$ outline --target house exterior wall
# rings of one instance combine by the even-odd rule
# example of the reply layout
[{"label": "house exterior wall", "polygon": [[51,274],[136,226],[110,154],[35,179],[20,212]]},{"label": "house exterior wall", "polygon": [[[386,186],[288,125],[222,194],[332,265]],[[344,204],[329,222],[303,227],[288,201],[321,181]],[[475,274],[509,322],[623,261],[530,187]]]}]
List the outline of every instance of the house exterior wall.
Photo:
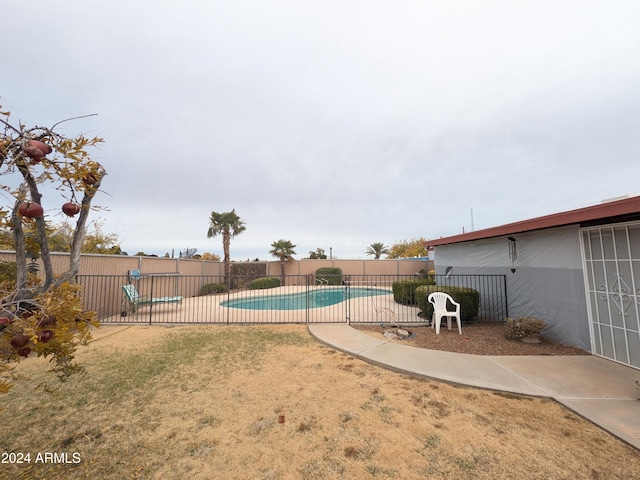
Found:
[{"label": "house exterior wall", "polygon": [[[516,241],[512,243],[507,235],[503,236],[435,247],[435,269],[437,274],[446,274],[448,266],[452,274],[505,274],[509,313],[511,317],[532,316],[542,319],[550,326],[544,331],[548,337],[556,341],[591,351],[589,328],[578,224],[510,235]],[[510,244],[515,244],[515,258],[510,258]]]}]

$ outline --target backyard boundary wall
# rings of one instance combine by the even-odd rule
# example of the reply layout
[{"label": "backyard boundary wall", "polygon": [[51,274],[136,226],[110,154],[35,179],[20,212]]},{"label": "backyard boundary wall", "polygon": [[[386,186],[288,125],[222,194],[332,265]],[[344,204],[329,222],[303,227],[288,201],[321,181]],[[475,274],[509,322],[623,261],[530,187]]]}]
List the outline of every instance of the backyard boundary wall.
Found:
[{"label": "backyard boundary wall", "polygon": [[[143,275],[150,274],[158,275],[165,274],[195,275],[212,276],[224,275],[224,264],[220,262],[192,259],[111,255],[102,255],[86,254],[81,256],[79,275],[127,275],[130,270],[139,270]],[[332,267],[341,268],[344,275],[411,275],[423,270],[433,270],[433,262],[429,261],[409,259],[377,260],[317,260],[305,259],[285,262],[285,275],[305,275],[314,274],[317,269],[323,267]],[[55,273],[62,273],[68,270],[69,260],[69,253],[51,253],[53,268]],[[231,262],[235,263],[266,263],[266,276],[281,276],[281,264],[278,260],[264,262]],[[2,251],[0,255],[0,261],[15,262],[15,252]],[[42,261],[36,260],[39,271],[43,271]]]}]

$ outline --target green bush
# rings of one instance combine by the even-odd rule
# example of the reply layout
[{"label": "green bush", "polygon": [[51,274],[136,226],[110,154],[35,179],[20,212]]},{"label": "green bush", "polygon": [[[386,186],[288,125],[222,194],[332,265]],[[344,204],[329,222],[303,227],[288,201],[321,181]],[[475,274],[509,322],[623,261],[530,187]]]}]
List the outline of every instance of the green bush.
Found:
[{"label": "green bush", "polygon": [[424,317],[430,319],[433,313],[433,306],[428,300],[429,294],[435,292],[443,292],[448,294],[458,303],[460,303],[460,309],[461,321],[468,321],[477,319],[479,310],[480,296],[479,291],[469,288],[461,287],[430,285],[425,285],[417,288],[415,292],[416,302],[421,310]]},{"label": "green bush", "polygon": [[251,281],[248,285],[248,289],[265,289],[278,287],[282,284],[279,278],[271,277],[261,277],[263,278],[258,278]]},{"label": "green bush", "polygon": [[207,295],[215,293],[225,293],[229,291],[227,285],[219,283],[210,283],[202,286],[200,291],[200,295]]},{"label": "green bush", "polygon": [[342,272],[341,268],[333,267],[323,267],[316,270],[316,282],[319,283],[319,282],[326,283],[329,285],[342,285]]},{"label": "green bush", "polygon": [[417,305],[415,293],[417,288],[421,286],[430,285],[431,283],[431,279],[414,279],[410,280],[402,280],[393,282],[392,287],[395,302],[404,305]]}]

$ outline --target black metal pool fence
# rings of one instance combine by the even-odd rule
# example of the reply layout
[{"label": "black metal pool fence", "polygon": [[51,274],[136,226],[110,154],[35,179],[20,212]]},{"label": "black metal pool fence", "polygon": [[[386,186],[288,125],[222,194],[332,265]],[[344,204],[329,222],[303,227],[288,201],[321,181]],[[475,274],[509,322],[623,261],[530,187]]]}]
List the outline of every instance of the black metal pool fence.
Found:
[{"label": "black metal pool fence", "polygon": [[[378,323],[423,324],[427,321],[419,315],[420,309],[417,305],[403,305],[396,302],[392,293],[393,282],[417,280],[422,277],[414,275],[344,275],[334,278],[311,275],[288,275],[280,279],[283,286],[269,289],[248,289],[249,284],[256,277],[240,276],[213,276],[170,274],[148,274],[136,279],[123,275],[79,275],[76,282],[83,287],[81,295],[86,309],[96,311],[102,323],[190,324],[195,323],[240,324],[281,323]],[[439,286],[471,288],[479,292],[480,298],[477,322],[502,322],[509,316],[505,275],[430,275],[430,282]],[[128,293],[122,288],[129,284]],[[230,287],[229,291],[215,293]]]}]

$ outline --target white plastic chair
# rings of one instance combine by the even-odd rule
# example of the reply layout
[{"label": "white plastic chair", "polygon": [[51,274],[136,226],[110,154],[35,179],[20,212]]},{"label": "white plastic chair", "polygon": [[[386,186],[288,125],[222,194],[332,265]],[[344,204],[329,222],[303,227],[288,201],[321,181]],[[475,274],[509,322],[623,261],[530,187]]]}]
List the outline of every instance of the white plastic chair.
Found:
[{"label": "white plastic chair", "polygon": [[[433,292],[428,296],[428,300],[433,306],[432,329],[435,325],[436,334],[439,334],[442,317],[446,317],[447,321],[448,329],[451,330],[451,317],[456,318],[459,333],[461,336],[460,304],[454,301],[452,297],[443,292]],[[447,302],[450,302],[455,308],[454,312],[447,310]]]}]

